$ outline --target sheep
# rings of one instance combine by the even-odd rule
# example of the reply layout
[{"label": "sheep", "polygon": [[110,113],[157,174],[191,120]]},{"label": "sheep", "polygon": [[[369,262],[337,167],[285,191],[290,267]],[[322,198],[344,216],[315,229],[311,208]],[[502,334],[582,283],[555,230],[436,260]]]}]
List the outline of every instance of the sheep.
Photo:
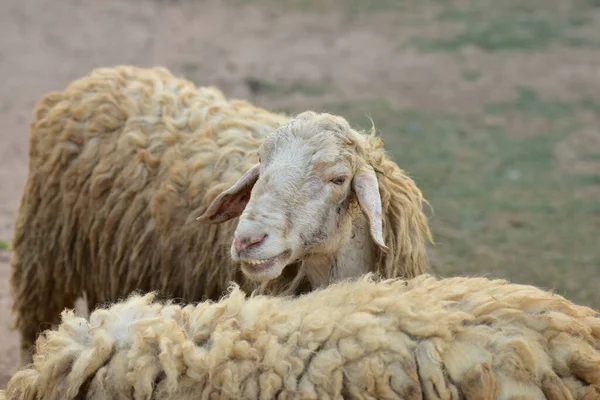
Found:
[{"label": "sheep", "polygon": [[[308,111],[294,118],[256,107],[244,100],[228,100],[216,87],[196,87],[192,82],[177,78],[164,68],[113,67],[100,68],[70,84],[65,90],[46,94],[38,103],[31,126],[29,172],[15,224],[11,277],[15,323],[21,338],[21,364],[31,361],[30,353],[39,329],[57,323],[60,312],[84,293],[90,310],[98,304],[116,300],[135,290],[159,292],[161,296],[196,301],[219,298],[233,280],[245,290],[273,294],[302,293],[328,281],[309,278],[324,275],[341,261],[369,259],[368,270],[381,271],[388,277],[412,277],[429,270],[425,242],[432,239],[422,206],[427,203],[411,178],[385,155],[381,139],[355,132],[342,117]],[[276,272],[261,276],[252,269],[230,256],[238,219],[259,172],[265,176],[258,179],[252,192],[251,208],[237,229],[247,229],[247,222],[256,216],[277,225],[285,215],[285,228],[276,232],[281,235],[290,234],[287,257],[278,263]],[[340,153],[340,165],[323,172],[339,171],[347,181],[312,187],[320,195],[311,197],[301,179],[314,175],[308,160],[292,158],[273,182],[275,170],[284,166],[273,158],[296,150],[306,156],[315,145],[324,146],[328,153],[318,155],[323,162]],[[330,281],[364,272],[351,269],[330,275]],[[258,164],[259,153],[268,154],[270,165]],[[296,199],[288,198],[287,190],[297,191]],[[279,207],[277,215],[265,200]],[[273,243],[278,239],[274,231],[270,232]],[[286,139],[298,132],[293,143]],[[257,243],[246,250],[256,250]]]},{"label": "sheep", "polygon": [[532,286],[511,283],[505,280],[474,277],[439,278],[425,273],[408,281],[400,278],[381,280],[369,273],[362,277],[339,281],[297,297],[257,295],[247,296],[234,282],[228,295],[217,302],[209,301],[181,306],[169,301],[162,303],[154,300],[154,294],[132,294],[127,300],[93,311],[88,321],[65,309],[59,328],[47,331],[39,337],[33,365],[14,374],[5,391],[8,400],[99,399],[287,399],[348,398],[361,399],[598,399],[600,395],[600,316],[593,309],[574,304],[563,297]]}]

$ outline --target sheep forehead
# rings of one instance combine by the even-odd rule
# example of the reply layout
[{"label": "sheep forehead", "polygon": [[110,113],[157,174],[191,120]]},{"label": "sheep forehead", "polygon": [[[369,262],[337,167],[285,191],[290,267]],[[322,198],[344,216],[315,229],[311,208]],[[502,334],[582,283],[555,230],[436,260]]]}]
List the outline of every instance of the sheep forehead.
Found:
[{"label": "sheep forehead", "polygon": [[264,161],[280,168],[286,165],[304,168],[308,172],[313,169],[321,170],[326,167],[342,163],[350,158],[352,154],[349,143],[342,138],[337,132],[320,129],[315,129],[315,125],[293,123],[281,128],[265,141],[261,150],[265,156]]}]

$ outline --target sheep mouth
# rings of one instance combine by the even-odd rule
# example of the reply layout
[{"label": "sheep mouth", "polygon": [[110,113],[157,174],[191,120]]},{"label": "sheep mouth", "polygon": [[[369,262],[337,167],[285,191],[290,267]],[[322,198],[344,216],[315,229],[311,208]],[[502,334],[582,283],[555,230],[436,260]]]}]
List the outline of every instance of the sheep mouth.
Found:
[{"label": "sheep mouth", "polygon": [[288,260],[291,254],[291,250],[287,250],[273,257],[265,259],[249,259],[241,260],[242,267],[245,269],[255,273],[264,271],[272,267]]}]

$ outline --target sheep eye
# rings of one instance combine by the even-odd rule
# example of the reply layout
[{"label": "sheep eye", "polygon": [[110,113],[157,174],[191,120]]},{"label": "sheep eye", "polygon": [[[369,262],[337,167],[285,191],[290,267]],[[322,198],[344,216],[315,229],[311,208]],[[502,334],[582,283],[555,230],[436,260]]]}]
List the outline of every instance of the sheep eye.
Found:
[{"label": "sheep eye", "polygon": [[340,176],[331,180],[331,182],[337,185],[341,185],[345,183],[346,179],[346,177],[344,176]]}]

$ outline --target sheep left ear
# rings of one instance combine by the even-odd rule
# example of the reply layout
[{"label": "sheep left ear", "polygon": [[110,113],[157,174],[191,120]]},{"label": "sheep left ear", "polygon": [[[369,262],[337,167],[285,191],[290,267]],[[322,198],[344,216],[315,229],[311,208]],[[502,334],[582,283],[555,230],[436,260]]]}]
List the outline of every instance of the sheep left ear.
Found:
[{"label": "sheep left ear", "polygon": [[371,237],[383,252],[388,252],[389,248],[385,244],[383,236],[383,230],[382,207],[377,178],[374,169],[368,165],[360,169],[354,176],[352,180],[352,186],[357,197],[359,205],[362,211],[367,218],[369,223]]},{"label": "sheep left ear", "polygon": [[251,192],[255,184],[259,177],[260,163],[258,163],[244,173],[233,186],[221,193],[214,199],[203,214],[195,220],[207,223],[218,224],[229,220],[242,214],[251,196]]}]

